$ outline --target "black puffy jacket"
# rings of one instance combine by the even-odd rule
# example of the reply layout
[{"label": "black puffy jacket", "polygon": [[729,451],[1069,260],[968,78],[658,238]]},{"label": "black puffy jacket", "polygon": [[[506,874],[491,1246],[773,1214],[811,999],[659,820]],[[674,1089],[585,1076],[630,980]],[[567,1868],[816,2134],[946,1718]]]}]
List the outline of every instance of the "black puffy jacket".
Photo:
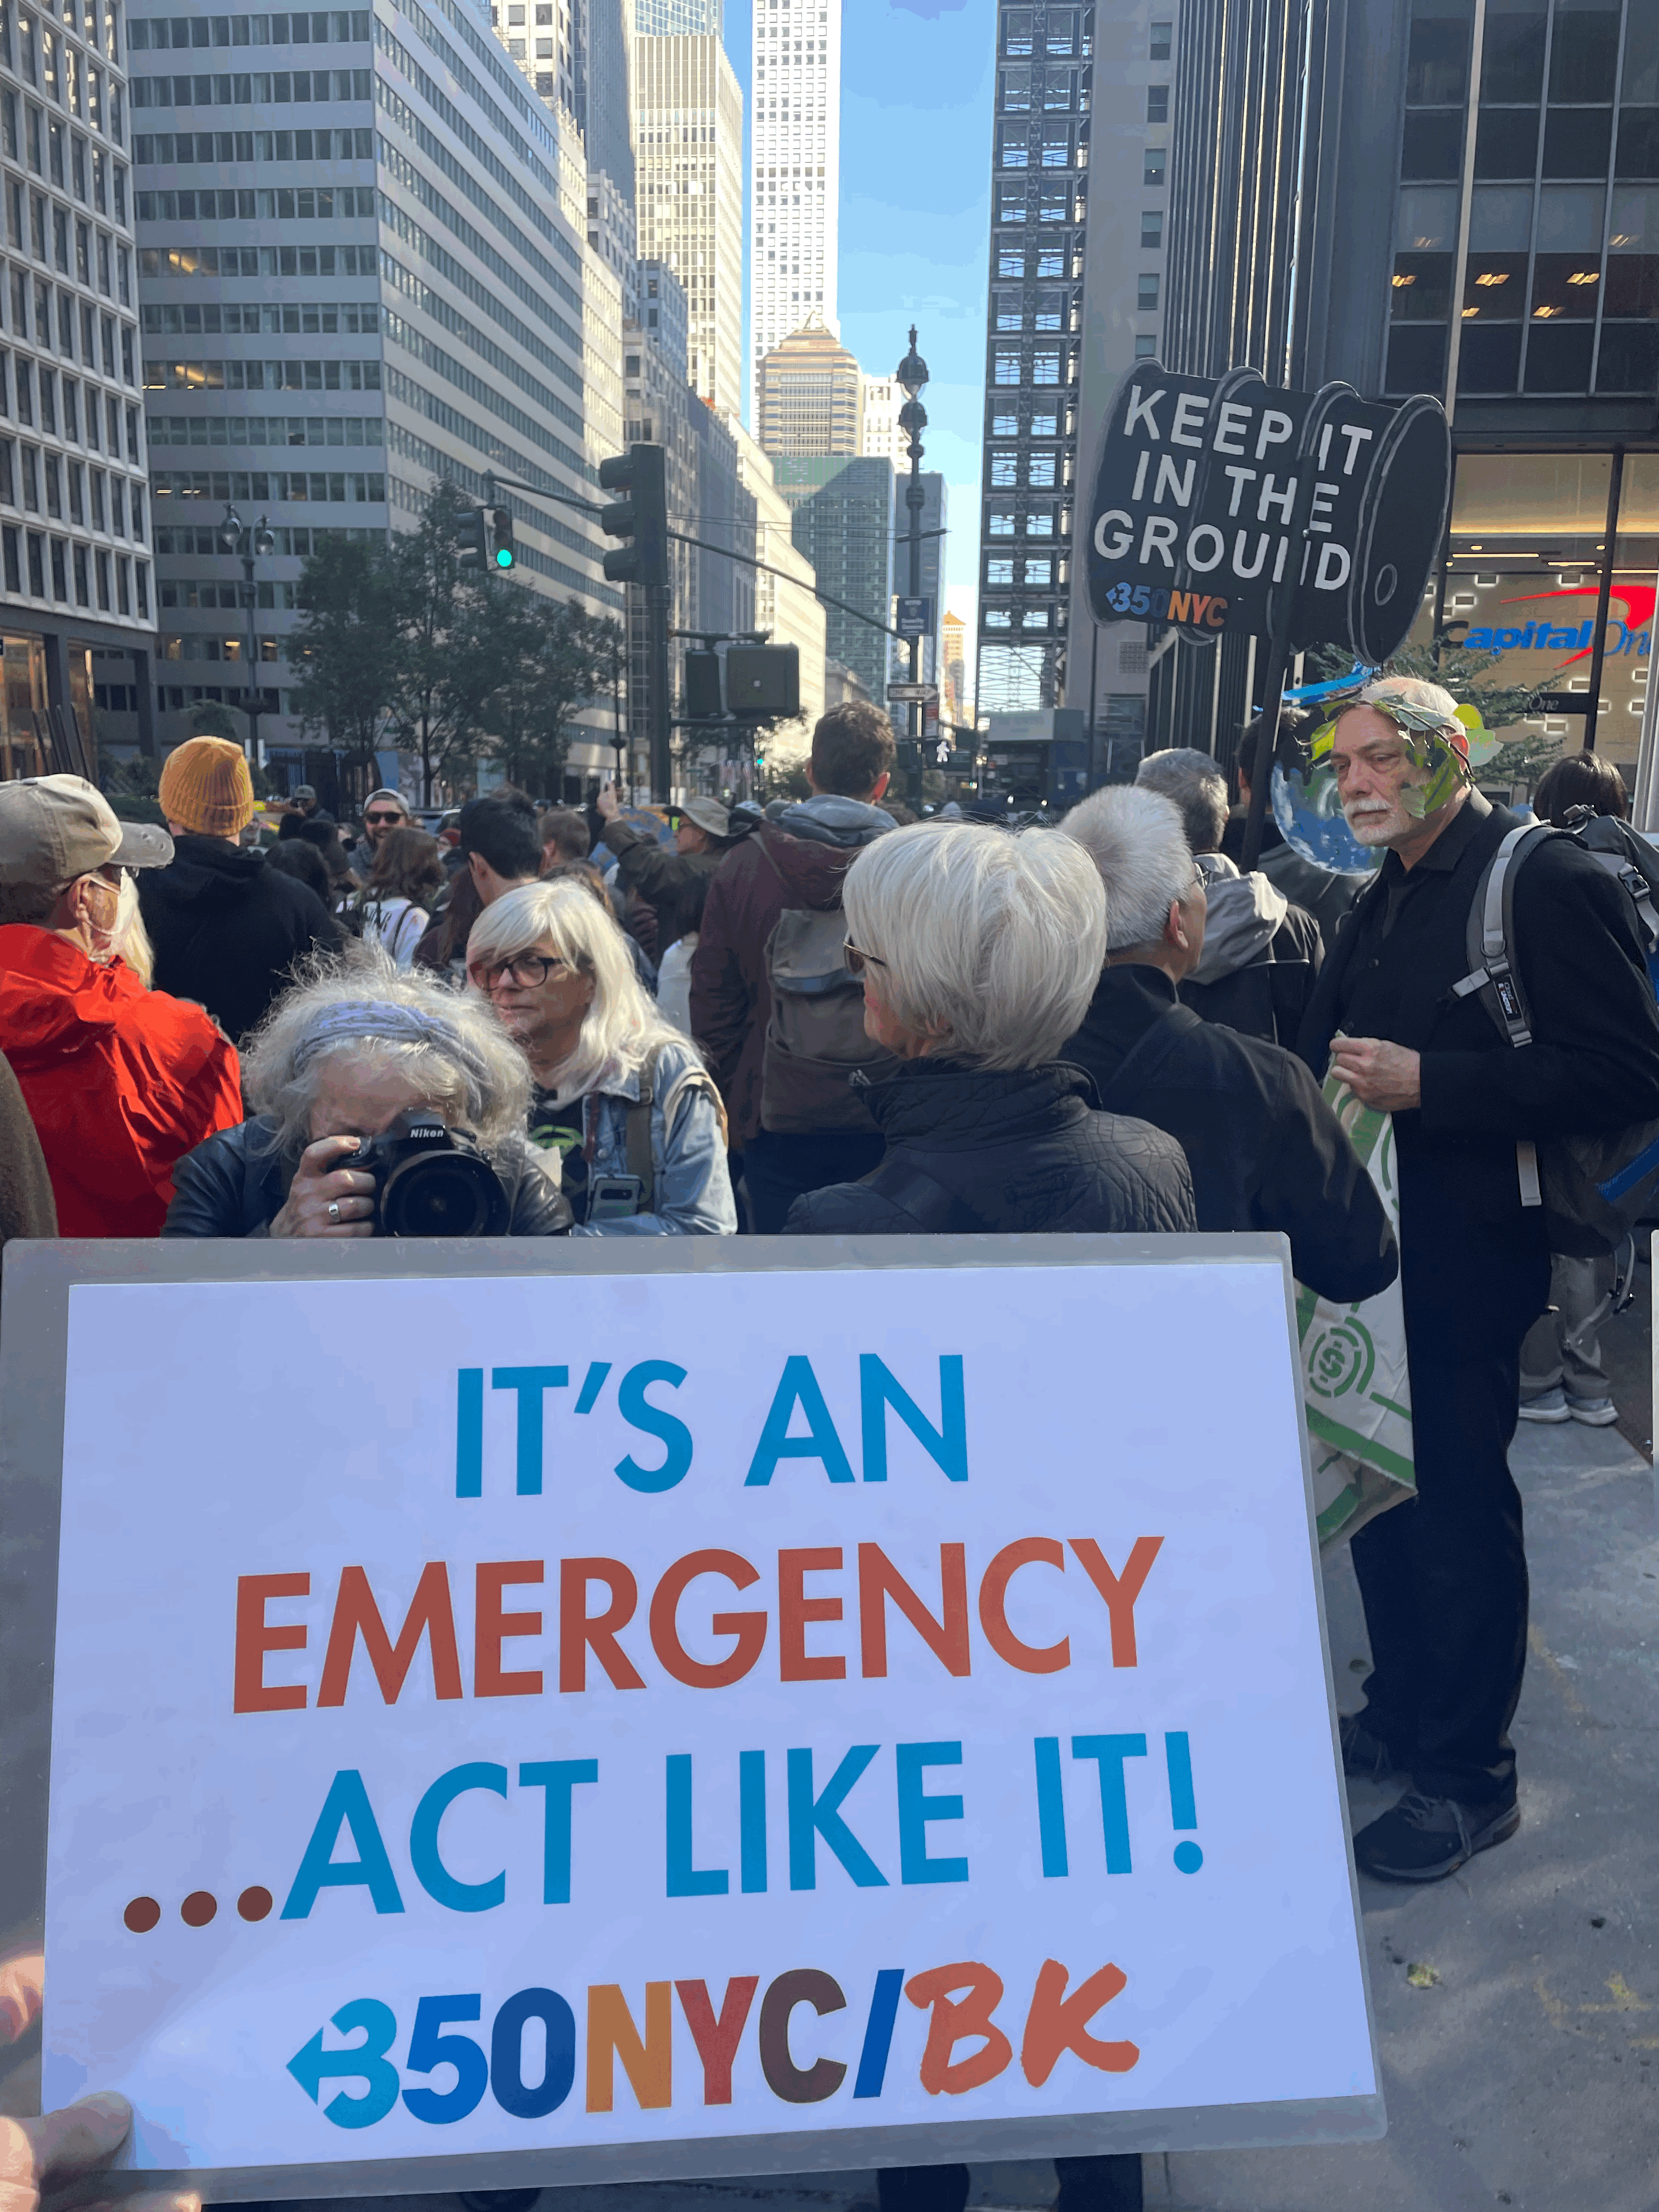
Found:
[{"label": "black puffy jacket", "polygon": [[[233,1238],[264,1236],[284,1202],[290,1177],[283,1158],[263,1143],[270,1124],[257,1119],[220,1132],[181,1159],[173,1170],[174,1194],[161,1232],[163,1236]],[[537,1155],[522,1141],[507,1153],[495,1155],[493,1162],[511,1203],[508,1234],[516,1237],[564,1234],[572,1224],[572,1210]]]},{"label": "black puffy jacket", "polygon": [[[882,1164],[861,1182],[832,1185],[797,1199],[786,1221],[786,1234],[915,1233],[924,1231],[1153,1232],[1190,1231],[1197,1227],[1192,1182],[1180,1145],[1147,1123],[1094,1110],[1092,1082],[1080,1069],[1060,1063],[1012,1072],[989,1072],[931,1056],[903,1062],[893,1077],[866,1087],[865,1097],[888,1146]],[[949,1219],[937,1200],[940,1186],[957,1202]]]},{"label": "black puffy jacket", "polygon": [[337,951],[343,934],[314,891],[295,878],[267,866],[264,854],[211,836],[182,835],[175,842],[174,859],[166,868],[140,871],[137,886],[141,913],[155,951],[155,988],[203,1006],[234,1042],[239,1042],[258,1024],[275,999],[289,988],[291,963],[314,950]]}]

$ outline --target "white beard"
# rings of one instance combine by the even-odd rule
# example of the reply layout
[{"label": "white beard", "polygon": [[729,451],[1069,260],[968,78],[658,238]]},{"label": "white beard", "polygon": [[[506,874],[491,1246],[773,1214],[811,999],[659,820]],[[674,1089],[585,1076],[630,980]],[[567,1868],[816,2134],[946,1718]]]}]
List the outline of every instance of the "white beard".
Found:
[{"label": "white beard", "polygon": [[1414,820],[1399,803],[1382,809],[1368,808],[1362,811],[1344,811],[1348,827],[1358,842],[1367,848],[1389,847],[1415,826]]}]

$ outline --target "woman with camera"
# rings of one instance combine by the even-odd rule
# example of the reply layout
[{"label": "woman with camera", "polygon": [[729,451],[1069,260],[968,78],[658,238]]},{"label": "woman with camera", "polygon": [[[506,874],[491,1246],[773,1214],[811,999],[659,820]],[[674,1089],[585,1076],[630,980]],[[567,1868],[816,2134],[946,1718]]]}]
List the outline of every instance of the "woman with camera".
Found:
[{"label": "woman with camera", "polygon": [[553,1176],[524,1138],[531,1079],[523,1055],[484,1008],[418,969],[399,974],[386,953],[364,947],[342,962],[320,963],[274,1006],[242,1053],[243,1085],[255,1117],[210,1139],[178,1163],[163,1236],[366,1237],[380,1234],[550,1236],[567,1231],[573,1218]]},{"label": "woman with camera", "polygon": [[603,902],[577,881],[556,879],[519,887],[491,904],[474,924],[467,945],[468,985],[489,1001],[503,1029],[524,1049],[535,1083],[528,1124],[532,1146],[562,1157],[562,1184],[576,1217],[575,1234],[734,1234],[738,1220],[727,1170],[724,1116],[717,1091],[690,1042],[665,1020],[638,982],[625,940]]}]

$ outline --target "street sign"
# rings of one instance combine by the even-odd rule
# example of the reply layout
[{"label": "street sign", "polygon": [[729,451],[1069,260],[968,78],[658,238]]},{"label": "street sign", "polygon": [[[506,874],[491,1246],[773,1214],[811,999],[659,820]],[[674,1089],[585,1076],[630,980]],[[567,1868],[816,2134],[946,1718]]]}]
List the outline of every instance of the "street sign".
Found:
[{"label": "street sign", "polygon": [[966,775],[972,774],[975,757],[972,750],[953,748],[947,739],[940,738],[934,746],[934,765],[939,769],[950,774]]},{"label": "street sign", "polygon": [[1439,550],[1449,489],[1450,431],[1438,402],[1421,394],[1395,407],[1363,401],[1348,386],[1332,383],[1310,394],[1269,388],[1255,369],[1235,368],[1218,379],[1176,374],[1151,360],[1124,373],[1103,428],[1088,514],[1087,581],[1094,619],[1172,624],[1190,639],[1212,642],[1221,632],[1285,635],[1292,649],[1324,642],[1342,647],[1368,665],[1381,665],[1404,639],[1419,611],[1425,581]]},{"label": "street sign", "polygon": [[919,682],[889,682],[885,696],[890,703],[926,703],[938,700],[939,695],[937,685]]},{"label": "street sign", "polygon": [[[1382,2125],[1325,1648],[1289,1266],[1278,1237],[665,1239],[34,1244],[7,1251],[0,1437],[0,1672],[11,1782],[0,1863],[7,1927],[51,1957],[43,2033],[44,2103],[118,2091],[136,2107],[133,2165],[224,2201],[581,2184],[1139,2148],[1375,2138]],[[305,1449],[294,1449],[293,1375],[306,1376]]]},{"label": "street sign", "polygon": [[902,637],[924,637],[931,633],[933,626],[933,602],[930,597],[899,597],[896,602],[896,629]]}]

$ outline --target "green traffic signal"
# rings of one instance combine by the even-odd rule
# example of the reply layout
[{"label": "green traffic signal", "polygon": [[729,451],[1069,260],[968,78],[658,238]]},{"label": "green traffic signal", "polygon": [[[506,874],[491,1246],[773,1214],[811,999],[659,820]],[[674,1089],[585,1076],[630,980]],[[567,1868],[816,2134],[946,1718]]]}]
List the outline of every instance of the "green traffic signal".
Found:
[{"label": "green traffic signal", "polygon": [[511,549],[504,546],[497,548],[495,557],[496,565],[499,569],[510,569],[514,564],[514,556]]}]

